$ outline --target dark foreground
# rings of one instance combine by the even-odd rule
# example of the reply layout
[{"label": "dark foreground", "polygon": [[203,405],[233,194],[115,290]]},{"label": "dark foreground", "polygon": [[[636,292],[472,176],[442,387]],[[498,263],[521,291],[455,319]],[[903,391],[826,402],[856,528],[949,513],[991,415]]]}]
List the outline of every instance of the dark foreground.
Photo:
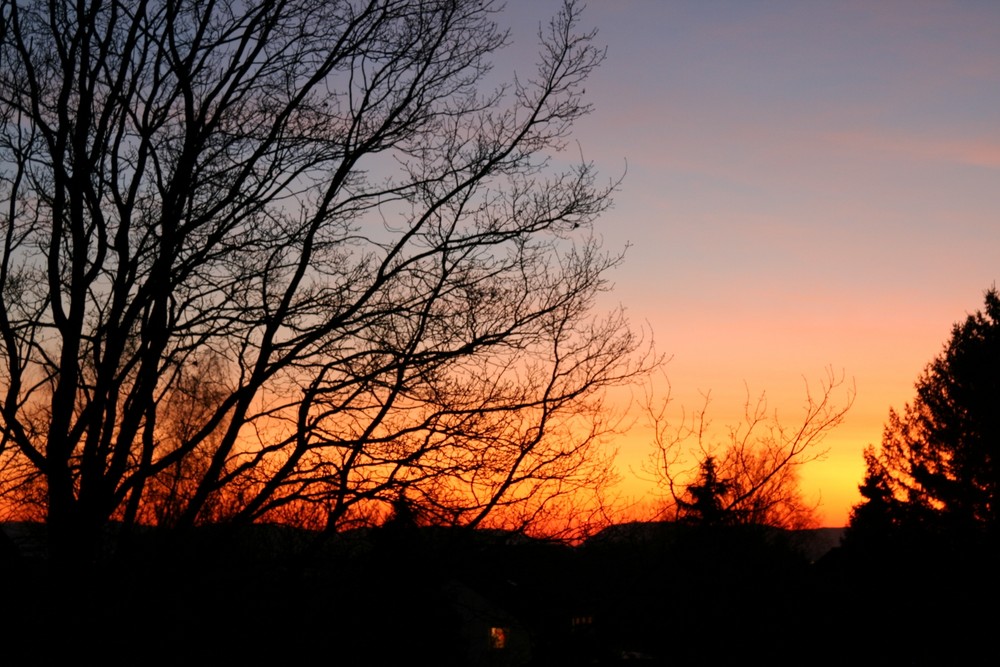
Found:
[{"label": "dark foreground", "polygon": [[998,630],[996,562],[982,554],[956,554],[945,548],[920,553],[861,553],[837,548],[816,560],[816,536],[750,529],[709,530],[663,524],[618,526],[574,548],[505,533],[424,528],[358,531],[318,545],[307,532],[260,526],[237,533],[215,528],[184,537],[148,535],[130,540],[117,554],[98,564],[60,568],[38,555],[21,538],[19,553],[6,553],[2,565],[3,664],[65,662],[68,657],[101,665],[306,664],[359,665],[525,665],[880,664],[985,664],[996,654]]}]

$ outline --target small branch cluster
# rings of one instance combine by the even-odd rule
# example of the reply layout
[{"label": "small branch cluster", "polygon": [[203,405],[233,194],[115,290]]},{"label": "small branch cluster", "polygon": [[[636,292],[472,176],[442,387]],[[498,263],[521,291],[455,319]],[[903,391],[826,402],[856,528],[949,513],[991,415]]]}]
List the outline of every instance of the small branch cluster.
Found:
[{"label": "small branch cluster", "polygon": [[[747,391],[743,422],[730,426],[722,437],[715,435],[707,418],[710,397],[706,395],[702,408],[689,417],[683,414],[678,424],[666,418],[670,403],[669,384],[667,396],[656,403],[651,391],[647,393],[646,412],[653,431],[653,447],[645,471],[659,483],[667,495],[666,514],[671,517],[719,523],[766,525],[790,528],[806,527],[815,522],[815,506],[804,498],[799,487],[799,471],[803,465],[824,457],[822,441],[829,432],[842,422],[854,399],[854,386],[845,386],[845,377],[829,372],[815,395],[806,382],[806,400],[800,417],[790,424],[779,419],[777,411],[769,411],[764,393],[753,401]],[[841,405],[834,402],[839,389],[846,391],[846,400]]]}]

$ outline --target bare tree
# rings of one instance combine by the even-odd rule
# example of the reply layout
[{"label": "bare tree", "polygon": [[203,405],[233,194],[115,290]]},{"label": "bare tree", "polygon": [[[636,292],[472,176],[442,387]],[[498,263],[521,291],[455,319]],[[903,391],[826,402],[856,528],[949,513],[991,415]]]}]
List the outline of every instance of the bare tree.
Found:
[{"label": "bare tree", "polygon": [[258,4],[167,0],[61,3],[3,0],[0,24],[0,230],[2,447],[45,481],[48,522],[58,550],[92,552],[107,521],[163,520],[182,527],[219,516],[238,521],[296,515],[338,530],[374,502],[390,502],[404,492],[447,520],[476,525],[506,513],[524,519],[561,495],[594,486],[607,473],[598,449],[610,429],[600,405],[601,389],[631,380],[650,364],[619,311],[595,320],[591,307],[621,255],[604,253],[590,226],[609,205],[615,183],[600,185],[589,162],[560,169],[572,123],[590,109],[581,98],[583,81],[604,57],[591,32],[578,31],[579,8],[571,1],[541,31],[537,71],[491,91],[484,86],[492,55],[510,41],[496,23],[500,6],[476,0],[281,0]]},{"label": "bare tree", "polygon": [[[667,500],[664,513],[674,519],[688,519],[706,523],[765,525],[788,528],[802,528],[814,525],[816,507],[803,496],[799,484],[799,471],[802,466],[826,455],[820,444],[828,433],[842,422],[854,399],[854,388],[830,371],[822,383],[819,394],[812,393],[807,383],[805,404],[799,418],[790,424],[779,419],[777,412],[770,413],[763,393],[755,402],[747,395],[742,423],[729,426],[721,436],[712,430],[707,417],[709,396],[700,410],[673,423],[668,418],[669,394],[657,404],[649,393],[645,404],[654,439],[652,451],[645,468],[666,492]],[[838,405],[835,394],[844,389],[845,400]]]}]

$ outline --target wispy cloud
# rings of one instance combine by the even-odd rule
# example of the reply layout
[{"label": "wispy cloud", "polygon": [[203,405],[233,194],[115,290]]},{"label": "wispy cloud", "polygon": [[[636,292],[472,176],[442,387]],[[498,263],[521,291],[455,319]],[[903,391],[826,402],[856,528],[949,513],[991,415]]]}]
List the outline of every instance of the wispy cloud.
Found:
[{"label": "wispy cloud", "polygon": [[915,161],[952,163],[1000,170],[1000,140],[987,138],[975,139],[964,139],[923,137],[888,133],[883,131],[863,131],[832,133],[826,136],[826,142],[832,149],[847,150],[859,153],[878,154]]}]

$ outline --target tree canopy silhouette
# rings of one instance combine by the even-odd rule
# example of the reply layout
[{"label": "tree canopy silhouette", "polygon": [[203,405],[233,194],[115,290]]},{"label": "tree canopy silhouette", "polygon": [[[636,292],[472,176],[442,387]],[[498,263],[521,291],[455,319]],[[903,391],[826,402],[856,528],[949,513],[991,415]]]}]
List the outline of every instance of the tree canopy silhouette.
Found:
[{"label": "tree canopy silhouette", "polygon": [[42,504],[57,550],[92,549],[109,520],[190,525],[209,520],[295,520],[335,530],[404,494],[438,520],[474,526],[495,517],[522,526],[547,511],[553,501],[601,483],[608,473],[601,389],[633,379],[648,363],[620,311],[595,317],[591,307],[621,255],[603,251],[591,225],[610,204],[615,183],[599,184],[592,164],[567,158],[565,150],[572,124],[590,109],[581,97],[584,81],[604,57],[591,32],[578,30],[579,7],[571,1],[541,30],[537,69],[494,88],[490,59],[511,40],[497,24],[499,4],[474,0],[285,0],[262,3],[177,1],[60,3],[3,1],[0,17],[0,430],[1,491]]},{"label": "tree canopy silhouette", "polygon": [[1000,295],[994,287],[985,293],[985,308],[954,325],[951,337],[940,354],[928,365],[916,383],[916,398],[899,413],[891,409],[880,447],[869,446],[865,451],[866,477],[860,488],[864,500],[853,509],[850,528],[853,538],[883,538],[895,535],[938,537],[961,541],[985,538],[996,539],[1000,477]]},{"label": "tree canopy silhouette", "polygon": [[699,467],[699,475],[697,481],[688,485],[686,494],[690,499],[682,497],[676,499],[682,517],[696,523],[708,525],[728,524],[731,512],[725,497],[730,487],[728,480],[720,479],[716,470],[715,456],[709,455],[702,460]]}]

